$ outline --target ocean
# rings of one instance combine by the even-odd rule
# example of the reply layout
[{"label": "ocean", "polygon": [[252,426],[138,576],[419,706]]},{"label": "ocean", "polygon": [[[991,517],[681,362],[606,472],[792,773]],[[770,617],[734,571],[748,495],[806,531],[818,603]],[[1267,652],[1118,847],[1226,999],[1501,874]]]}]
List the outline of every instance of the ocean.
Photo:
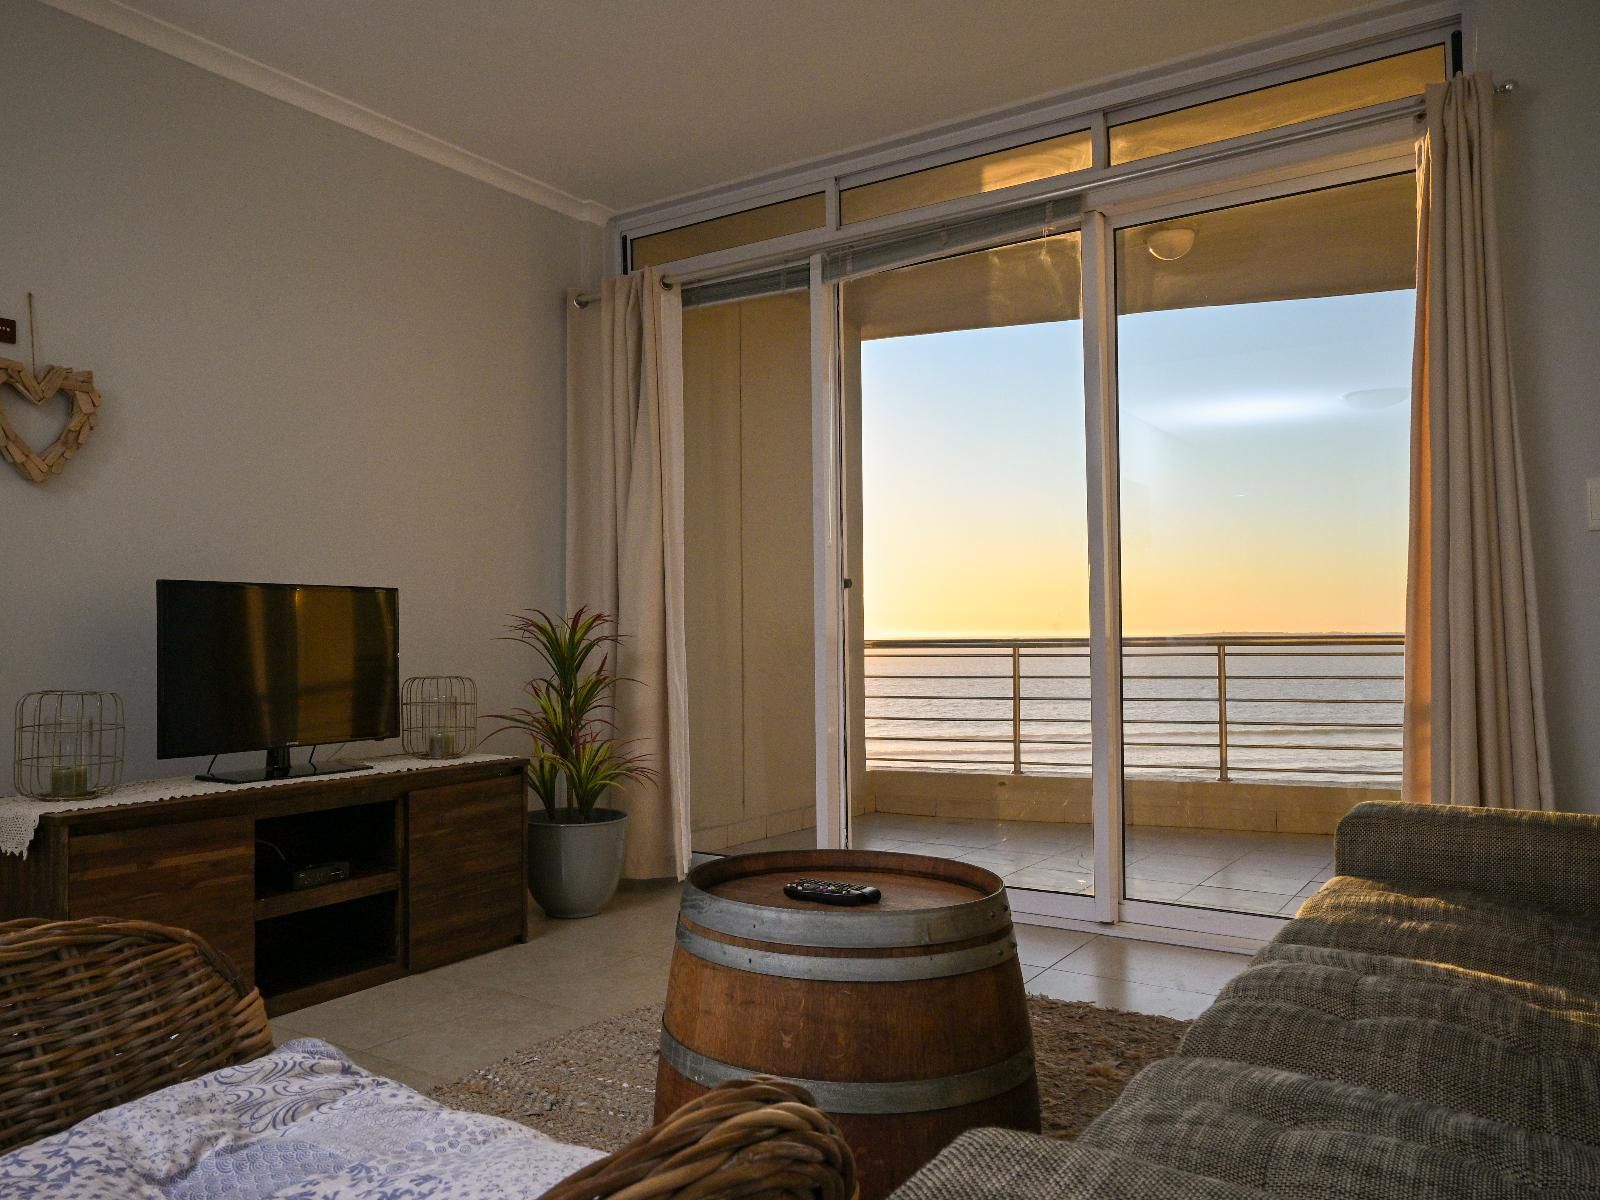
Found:
[{"label": "ocean", "polygon": [[[1403,647],[1399,637],[1251,635],[1238,638],[1131,639],[1124,651],[1124,758],[1128,776],[1217,780],[1221,776],[1223,731],[1229,779],[1398,787],[1400,774]],[[1083,641],[969,642],[957,645],[886,641],[867,643],[865,715],[868,769],[1012,771],[1018,733],[1023,771],[1036,774],[1088,775],[1090,761],[1089,658]],[[1020,713],[1014,703],[1014,676],[1020,681]]]}]

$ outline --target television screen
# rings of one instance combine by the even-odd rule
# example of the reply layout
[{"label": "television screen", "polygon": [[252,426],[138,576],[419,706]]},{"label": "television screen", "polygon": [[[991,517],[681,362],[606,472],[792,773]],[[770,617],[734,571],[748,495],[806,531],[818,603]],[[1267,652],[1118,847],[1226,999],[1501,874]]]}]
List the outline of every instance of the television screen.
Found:
[{"label": "television screen", "polygon": [[169,580],[157,582],[158,757],[172,758],[392,737],[399,734],[397,593],[396,589]]}]

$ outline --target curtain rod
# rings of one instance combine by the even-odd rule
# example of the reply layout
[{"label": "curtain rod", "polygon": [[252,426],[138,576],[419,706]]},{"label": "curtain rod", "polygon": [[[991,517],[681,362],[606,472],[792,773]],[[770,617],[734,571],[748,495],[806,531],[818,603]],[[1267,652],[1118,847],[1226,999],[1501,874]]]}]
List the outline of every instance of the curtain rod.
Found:
[{"label": "curtain rod", "polygon": [[[602,294],[597,289],[579,293],[573,297],[572,302],[573,306],[580,309],[584,308],[600,299]],[[678,281],[676,277],[662,276],[660,281],[663,290],[670,290]]]},{"label": "curtain rod", "polygon": [[[582,309],[600,299],[600,293],[597,289],[578,293],[572,300],[574,307]],[[1519,85],[1516,79],[1512,78],[1493,85],[1493,92],[1497,95],[1511,94],[1518,90]],[[663,288],[669,289],[680,281],[676,276],[662,276],[661,280]],[[1157,173],[1154,171],[1137,171],[1130,174]],[[1181,167],[1193,164],[1186,162],[1174,165]],[[1418,111],[1417,116],[1420,120],[1422,115]]]}]

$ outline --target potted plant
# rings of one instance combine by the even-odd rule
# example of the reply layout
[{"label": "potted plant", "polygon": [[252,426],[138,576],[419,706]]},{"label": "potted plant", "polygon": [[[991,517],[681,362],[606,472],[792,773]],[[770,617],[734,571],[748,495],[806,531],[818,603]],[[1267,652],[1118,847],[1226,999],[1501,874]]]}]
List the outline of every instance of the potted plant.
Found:
[{"label": "potted plant", "polygon": [[595,915],[610,901],[620,880],[628,814],[598,805],[606,793],[623,782],[651,778],[654,773],[616,735],[612,715],[619,676],[610,671],[608,647],[618,644],[608,616],[582,608],[564,618],[536,610],[512,618],[510,639],[534,649],[543,670],[525,686],[531,704],[496,717],[529,737],[533,745],[525,779],[543,808],[529,816],[529,882],[535,898],[549,916],[565,918]]}]

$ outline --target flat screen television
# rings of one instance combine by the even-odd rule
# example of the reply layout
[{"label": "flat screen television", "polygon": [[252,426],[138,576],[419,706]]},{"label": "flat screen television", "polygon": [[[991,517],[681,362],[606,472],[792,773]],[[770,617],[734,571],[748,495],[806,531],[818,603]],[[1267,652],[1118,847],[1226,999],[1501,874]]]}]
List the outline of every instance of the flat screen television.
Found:
[{"label": "flat screen television", "polygon": [[333,766],[290,765],[291,747],[395,737],[399,735],[398,600],[396,589],[161,579],[157,583],[157,756],[171,758],[265,750],[266,768],[201,775],[222,782],[242,782],[338,769]]}]

